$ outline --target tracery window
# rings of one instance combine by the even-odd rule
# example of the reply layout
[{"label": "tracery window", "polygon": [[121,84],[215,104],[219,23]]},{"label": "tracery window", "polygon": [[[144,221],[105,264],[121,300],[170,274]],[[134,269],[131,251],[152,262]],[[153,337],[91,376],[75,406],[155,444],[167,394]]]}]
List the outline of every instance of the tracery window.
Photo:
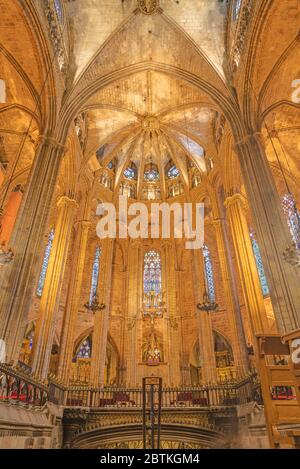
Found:
[{"label": "tracery window", "polygon": [[90,337],[88,337],[81,343],[76,355],[77,358],[91,358],[91,342]]},{"label": "tracery window", "polygon": [[100,262],[101,251],[100,247],[97,247],[95,253],[94,261],[93,265],[92,276],[91,288],[90,292],[89,305],[91,306],[95,297],[97,293],[98,282],[99,278]]},{"label": "tracery window", "polygon": [[150,182],[158,181],[159,179],[159,171],[157,169],[153,168],[150,169],[144,172],[144,180]]},{"label": "tracery window", "polygon": [[169,179],[173,179],[179,176],[180,172],[174,164],[173,166],[171,166],[168,170],[167,174]]},{"label": "tracery window", "polygon": [[127,167],[124,171],[124,176],[128,179],[135,179],[136,177],[136,172],[134,168],[132,167]]},{"label": "tracery window", "polygon": [[206,285],[208,295],[211,302],[215,302],[215,286],[214,279],[213,270],[210,252],[207,246],[208,245],[203,245],[202,252],[203,252],[204,266]]},{"label": "tracery window", "polygon": [[143,284],[144,294],[154,293],[156,296],[162,292],[162,280],[161,261],[160,254],[154,250],[150,250],[145,253],[144,258]]},{"label": "tracery window", "polygon": [[283,196],[281,200],[283,211],[287,220],[287,222],[293,240],[296,246],[300,247],[300,215],[296,207],[296,203],[292,193],[288,193]]},{"label": "tracery window", "polygon": [[260,281],[262,292],[264,296],[268,296],[269,294],[269,289],[267,281],[264,270],[263,264],[259,247],[258,242],[257,242],[255,233],[252,229],[250,232],[250,238],[252,243],[252,247],[255,258],[256,265]]},{"label": "tracery window", "polygon": [[41,271],[38,283],[37,291],[36,292],[37,296],[41,297],[46,277],[47,270],[53,242],[54,236],[54,229],[51,229],[50,234],[49,232],[48,242],[45,250],[43,262]]}]

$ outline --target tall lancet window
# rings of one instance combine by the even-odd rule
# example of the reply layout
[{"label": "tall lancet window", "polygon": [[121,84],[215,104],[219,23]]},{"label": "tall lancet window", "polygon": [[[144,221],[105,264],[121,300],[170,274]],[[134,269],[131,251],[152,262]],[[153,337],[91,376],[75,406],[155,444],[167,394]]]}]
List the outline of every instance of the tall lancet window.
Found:
[{"label": "tall lancet window", "polygon": [[206,284],[207,292],[211,302],[215,302],[215,287],[213,270],[210,252],[207,246],[204,244],[202,249],[204,262],[204,267]]},{"label": "tall lancet window", "polygon": [[255,257],[256,265],[260,281],[262,292],[264,296],[268,296],[269,294],[269,289],[267,281],[264,270],[263,264],[259,247],[258,242],[257,242],[255,233],[252,229],[250,232],[250,240],[251,238],[253,252]]},{"label": "tall lancet window", "polygon": [[287,193],[282,197],[281,201],[283,209],[289,228],[292,238],[296,246],[300,247],[300,215],[296,207],[296,203],[294,198],[291,193]]},{"label": "tall lancet window", "polygon": [[63,11],[61,3],[61,0],[54,0],[54,4],[56,12],[60,21],[61,23],[63,19]]},{"label": "tall lancet window", "polygon": [[160,254],[154,250],[150,250],[145,253],[144,258],[143,286],[144,292],[146,295],[151,293],[155,295],[161,294],[162,290],[162,282],[161,261]]},{"label": "tall lancet window", "polygon": [[38,283],[37,291],[36,292],[37,296],[41,297],[42,295],[43,290],[48,266],[52,247],[54,236],[54,229],[52,229],[49,234],[48,241],[45,251],[43,260],[42,267]]},{"label": "tall lancet window", "polygon": [[91,288],[90,292],[89,305],[91,306],[96,296],[97,292],[98,283],[99,279],[100,263],[101,250],[100,247],[97,247],[95,253],[94,264],[93,262],[92,277]]},{"label": "tall lancet window", "polygon": [[234,6],[233,9],[233,17],[234,21],[238,20],[239,17],[242,4],[242,0],[235,0]]}]

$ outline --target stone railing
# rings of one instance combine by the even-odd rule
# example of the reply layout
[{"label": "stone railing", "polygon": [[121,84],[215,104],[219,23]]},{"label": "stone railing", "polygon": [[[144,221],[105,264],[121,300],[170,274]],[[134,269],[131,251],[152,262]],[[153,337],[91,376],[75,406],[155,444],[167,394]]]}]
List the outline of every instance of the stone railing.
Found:
[{"label": "stone railing", "polygon": [[49,393],[48,386],[41,382],[37,381],[23,373],[22,371],[16,370],[9,366],[4,364],[0,364],[0,402],[10,402],[17,403],[17,402],[34,406],[43,406],[49,399]]}]

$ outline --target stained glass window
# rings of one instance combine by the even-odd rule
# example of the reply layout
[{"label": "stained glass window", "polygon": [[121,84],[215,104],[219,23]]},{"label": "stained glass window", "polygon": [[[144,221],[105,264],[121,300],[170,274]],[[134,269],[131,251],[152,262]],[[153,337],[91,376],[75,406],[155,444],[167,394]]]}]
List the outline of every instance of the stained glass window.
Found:
[{"label": "stained glass window", "polygon": [[37,296],[41,297],[46,277],[47,270],[49,262],[50,255],[54,237],[54,230],[53,228],[50,232],[48,239],[48,242],[45,250],[43,262],[41,271],[38,283],[37,291],[36,292]]},{"label": "stained glass window", "polygon": [[100,247],[97,247],[96,249],[92,273],[92,280],[90,294],[89,302],[90,306],[92,305],[93,301],[94,300],[97,293],[98,282],[99,278],[100,262],[101,251]]},{"label": "stained glass window", "polygon": [[90,337],[88,337],[81,343],[77,353],[76,356],[78,358],[91,358],[91,341]]},{"label": "stained glass window", "polygon": [[136,171],[131,167],[129,167],[124,170],[124,176],[129,179],[135,179],[136,175]]},{"label": "stained glass window", "polygon": [[179,171],[176,167],[175,165],[174,165],[170,167],[167,173],[169,179],[173,179],[179,176],[180,172]]},{"label": "stained glass window", "polygon": [[60,21],[62,22],[63,16],[63,12],[61,2],[60,0],[54,0],[54,4],[56,12]]},{"label": "stained glass window", "polygon": [[268,296],[269,294],[269,289],[267,281],[264,270],[263,264],[259,247],[258,242],[257,242],[255,233],[252,229],[250,232],[250,240],[251,238],[253,252],[255,257],[256,265],[260,281],[262,292],[264,296]]},{"label": "stained glass window", "polygon": [[215,301],[215,288],[213,270],[210,252],[207,246],[205,245],[204,244],[202,251],[203,251],[204,267],[205,272],[206,286],[208,291],[208,295],[210,299],[211,303]]},{"label": "stained glass window", "polygon": [[242,3],[242,0],[235,0],[235,2],[233,12],[233,18],[235,22],[239,17],[240,12]]},{"label": "stained glass window", "polygon": [[294,198],[291,193],[287,193],[282,197],[281,201],[283,209],[290,231],[293,240],[296,246],[300,247],[300,215],[296,207],[296,203]]},{"label": "stained glass window", "polygon": [[161,264],[161,260],[160,255],[157,251],[151,250],[145,253],[144,260],[144,264],[143,283],[144,293],[148,294],[148,293],[152,292],[157,295],[157,294],[161,293],[162,289],[162,281]]},{"label": "stained glass window", "polygon": [[151,182],[158,181],[159,179],[159,171],[157,169],[153,168],[150,169],[144,172],[144,177],[145,181]]}]

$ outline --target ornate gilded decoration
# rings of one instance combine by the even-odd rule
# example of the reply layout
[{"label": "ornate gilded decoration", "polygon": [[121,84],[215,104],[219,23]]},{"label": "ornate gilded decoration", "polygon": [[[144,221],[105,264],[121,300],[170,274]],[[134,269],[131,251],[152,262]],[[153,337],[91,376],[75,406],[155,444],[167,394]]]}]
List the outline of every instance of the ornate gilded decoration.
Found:
[{"label": "ornate gilded decoration", "polygon": [[140,10],[143,14],[150,15],[156,13],[157,10],[159,5],[159,1],[157,0],[138,0],[138,6]]}]

